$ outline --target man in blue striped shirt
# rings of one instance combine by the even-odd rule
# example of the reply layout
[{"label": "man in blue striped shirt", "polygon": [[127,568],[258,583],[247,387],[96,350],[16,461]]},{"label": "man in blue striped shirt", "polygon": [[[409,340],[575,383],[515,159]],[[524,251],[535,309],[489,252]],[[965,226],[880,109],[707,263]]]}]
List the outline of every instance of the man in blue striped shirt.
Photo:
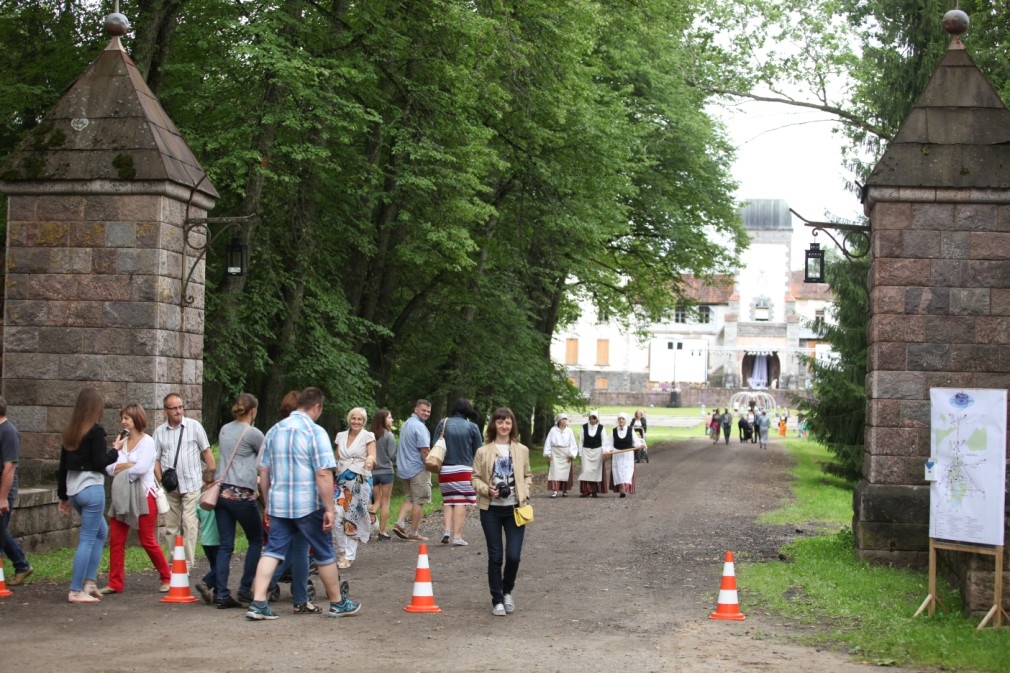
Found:
[{"label": "man in blue striped shirt", "polygon": [[339,578],[331,533],[335,520],[333,468],[337,467],[327,432],[315,422],[321,414],[324,400],[322,391],[311,386],[300,393],[296,410],[269,430],[265,438],[259,464],[259,484],[266,506],[265,522],[269,529],[268,541],[259,561],[253,587],[253,600],[245,617],[252,621],[278,619],[266,601],[269,584],[278,565],[290,551],[293,536],[300,532],[314,550],[319,576],[330,600],[329,617],[341,617],[357,613],[361,604],[341,595]]}]

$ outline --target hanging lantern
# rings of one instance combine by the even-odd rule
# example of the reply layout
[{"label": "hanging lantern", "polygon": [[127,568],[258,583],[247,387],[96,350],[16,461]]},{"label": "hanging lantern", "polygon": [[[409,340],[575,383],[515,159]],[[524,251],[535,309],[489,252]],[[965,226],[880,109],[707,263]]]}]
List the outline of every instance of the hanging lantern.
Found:
[{"label": "hanging lantern", "polygon": [[247,247],[241,240],[237,234],[234,233],[226,249],[226,271],[228,276],[242,276],[246,275],[248,263],[247,251]]},{"label": "hanging lantern", "polygon": [[804,279],[806,283],[824,283],[824,251],[820,249],[819,243],[812,242],[809,249],[805,253],[805,274]]}]

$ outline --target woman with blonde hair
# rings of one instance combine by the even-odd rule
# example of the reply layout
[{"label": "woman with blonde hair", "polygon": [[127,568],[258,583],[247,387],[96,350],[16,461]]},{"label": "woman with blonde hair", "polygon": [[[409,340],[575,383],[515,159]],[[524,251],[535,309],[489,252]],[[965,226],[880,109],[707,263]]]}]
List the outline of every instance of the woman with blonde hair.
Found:
[{"label": "woman with blonde hair", "polygon": [[258,398],[248,393],[241,393],[232,407],[233,421],[223,426],[218,434],[219,456],[215,478],[221,482],[219,497],[214,511],[219,535],[219,546],[215,561],[216,591],[214,595],[218,609],[245,607],[232,596],[228,584],[231,560],[234,552],[236,524],[241,525],[248,544],[238,591],[240,597],[250,597],[252,584],[263,545],[263,528],[257,503],[258,493],[258,457],[264,441],[264,434],[253,426],[258,410]]},{"label": "woman with blonde hair", "polygon": [[348,569],[356,558],[358,543],[367,543],[371,532],[371,471],[376,461],[376,442],[374,434],[365,428],[367,413],[364,408],[356,407],[348,411],[347,422],[349,429],[338,433],[335,438],[337,467],[335,488],[336,520],[333,531],[339,569]]},{"label": "woman with blonde hair", "polygon": [[[158,514],[155,493],[157,486],[154,474],[154,467],[156,460],[156,446],[152,437],[146,434],[147,418],[145,410],[139,404],[128,404],[119,411],[124,434],[120,434],[113,443],[118,453],[116,462],[108,466],[107,473],[114,477],[127,470],[130,483],[141,481],[148,512],[136,518],[138,539],[158,573],[162,586],[169,586],[171,578],[171,570],[156,535]],[[108,585],[99,590],[102,594],[121,593],[125,588],[125,547],[131,525],[120,516],[114,516],[110,507],[110,564]],[[113,507],[117,499],[113,497]]]},{"label": "woman with blonde hair", "polygon": [[79,393],[69,421],[62,433],[58,483],[59,513],[68,517],[71,507],[82,516],[78,545],[74,556],[68,601],[72,603],[100,603],[101,595],[97,587],[97,574],[108,529],[104,516],[105,502],[105,468],[118,460],[118,451],[108,449],[106,432],[100,423],[104,409],[103,399],[95,388],[85,388]]},{"label": "woman with blonde hair", "polygon": [[472,484],[477,493],[481,525],[486,539],[488,559],[488,577],[493,616],[504,616],[515,611],[513,593],[520,563],[525,527],[516,525],[514,511],[516,507],[528,504],[532,481],[528,448],[518,442],[518,425],[515,415],[509,408],[501,407],[493,413],[485,433],[486,443],[478,449],[473,463]]}]

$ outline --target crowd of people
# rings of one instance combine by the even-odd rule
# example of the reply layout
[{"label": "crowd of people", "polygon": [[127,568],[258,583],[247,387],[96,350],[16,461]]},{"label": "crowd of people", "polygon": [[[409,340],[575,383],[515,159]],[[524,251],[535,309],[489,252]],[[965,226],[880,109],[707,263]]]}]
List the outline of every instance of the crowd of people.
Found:
[{"label": "crowd of people", "polygon": [[[148,415],[140,404],[126,404],[118,411],[121,430],[110,443],[102,422],[106,404],[96,388],[81,390],[62,435],[58,483],[59,511],[66,516],[73,510],[82,517],[67,600],[72,603],[94,604],[126,590],[125,547],[131,528],[158,574],[161,593],[171,590],[171,568],[156,532],[161,513],[169,546],[180,536],[188,569],[196,571],[198,541],[208,566],[194,587],[205,602],[220,609],[241,608],[251,622],[279,618],[268,602],[282,577],[290,577],[294,614],[319,614],[325,611],[313,602],[310,568],[314,568],[329,598],[329,617],[357,614],[361,603],[350,599],[338,572],[355,564],[359,545],[389,541],[393,535],[408,541],[427,542],[420,530],[424,506],[432,501],[432,479],[424,464],[436,437],[444,441],[445,455],[438,472],[444,527],[440,543],[457,547],[470,545],[464,534],[467,510],[476,507],[486,547],[492,614],[502,617],[515,611],[514,593],[525,532],[514,510],[529,503],[532,480],[528,448],[519,442],[517,418],[509,408],[495,409],[482,432],[479,415],[468,400],[459,398],[429,434],[430,401],[420,399],[394,439],[392,412],[380,408],[369,426],[367,410],[357,406],[347,413],[346,428],[331,438],[317,422],[323,410],[323,393],[315,388],[289,392],[282,402],[279,421],[265,433],[255,427],[259,401],[249,393],[239,395],[231,408],[233,420],[220,428],[216,458],[203,425],[186,415],[182,396],[170,392],[163,400],[164,421],[148,434]],[[594,410],[581,427],[571,427],[568,414],[558,414],[544,444],[551,497],[567,497],[577,484],[580,497],[595,498],[611,492],[622,498],[636,494],[636,463],[648,461],[645,413],[641,411],[618,415],[614,428],[605,428]],[[0,397],[0,485],[4,554],[15,562],[13,585],[21,584],[33,571],[6,527],[17,488],[14,476],[18,449],[8,440],[18,432],[6,418],[6,404]],[[230,582],[237,528],[241,527],[248,544],[236,590]],[[404,501],[390,527],[390,498],[395,477],[403,483]],[[108,582],[99,588],[98,568],[106,538],[110,548]],[[216,500],[201,498],[214,489]],[[112,479],[107,503],[106,478]]]}]

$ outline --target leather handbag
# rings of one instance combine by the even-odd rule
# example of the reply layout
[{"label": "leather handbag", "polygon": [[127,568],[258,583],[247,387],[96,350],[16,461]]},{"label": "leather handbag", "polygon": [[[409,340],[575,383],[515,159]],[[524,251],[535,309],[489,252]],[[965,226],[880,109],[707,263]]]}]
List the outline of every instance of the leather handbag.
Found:
[{"label": "leather handbag", "polygon": [[516,506],[514,509],[514,518],[517,526],[523,526],[534,522],[534,513],[531,505],[528,504],[523,506]]},{"label": "leather handbag", "polygon": [[170,504],[165,491],[160,484],[156,482],[154,493],[156,501],[157,512],[162,515],[167,514],[170,509]]},{"label": "leather handbag", "polygon": [[[200,508],[206,511],[211,511],[215,509],[221,491],[222,479],[217,479],[205,488],[199,499],[199,504]],[[246,432],[251,426],[247,425],[240,435],[231,455],[224,469],[221,473],[222,477],[226,475],[234,459],[237,454],[242,440]]]},{"label": "leather handbag", "polygon": [[446,444],[444,436],[448,418],[443,420],[441,435],[430,450],[425,460],[425,468],[428,472],[435,473],[439,473],[445,458],[446,452]]}]

